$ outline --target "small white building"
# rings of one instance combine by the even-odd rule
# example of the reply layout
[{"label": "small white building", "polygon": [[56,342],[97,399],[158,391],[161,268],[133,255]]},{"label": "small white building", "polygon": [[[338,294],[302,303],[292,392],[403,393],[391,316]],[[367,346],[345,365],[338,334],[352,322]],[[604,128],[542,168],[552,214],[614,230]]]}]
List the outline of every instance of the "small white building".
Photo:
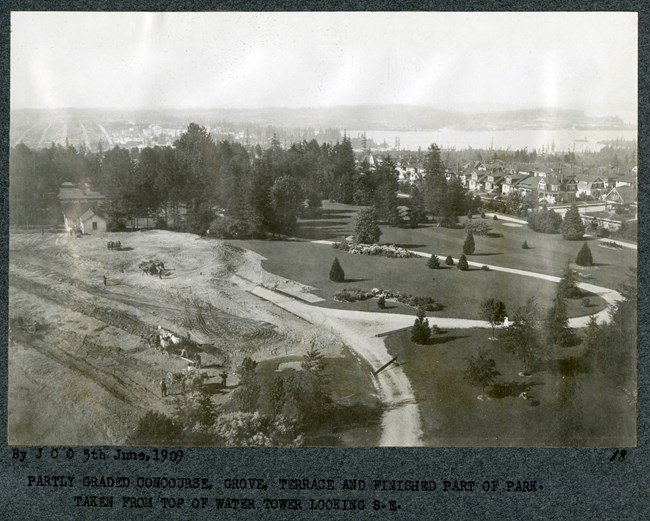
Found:
[{"label": "small white building", "polygon": [[95,210],[89,209],[79,217],[79,227],[83,234],[97,232],[106,232],[107,226],[106,219]]}]

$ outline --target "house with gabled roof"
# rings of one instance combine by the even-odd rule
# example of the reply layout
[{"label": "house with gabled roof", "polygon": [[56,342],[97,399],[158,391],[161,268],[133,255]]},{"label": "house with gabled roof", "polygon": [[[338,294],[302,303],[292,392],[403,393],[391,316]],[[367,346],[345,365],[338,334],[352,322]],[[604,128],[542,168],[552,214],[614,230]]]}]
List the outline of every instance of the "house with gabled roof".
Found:
[{"label": "house with gabled roof", "polygon": [[504,180],[501,186],[502,193],[506,195],[517,190],[519,183],[530,176],[525,174],[513,173],[508,173],[504,178]]},{"label": "house with gabled roof", "polygon": [[474,171],[471,176],[468,182],[468,186],[470,191],[483,191],[485,187],[485,183],[488,176],[482,171]]},{"label": "house with gabled roof", "polygon": [[522,178],[518,184],[517,182],[516,189],[524,196],[531,196],[537,200],[539,193],[539,185],[541,178],[529,175]]},{"label": "house with gabled roof", "polygon": [[505,177],[502,172],[498,171],[493,171],[487,174],[487,178],[485,182],[485,191],[489,193],[495,191],[500,192],[502,191],[501,187],[504,181]]},{"label": "house with gabled roof", "polygon": [[95,232],[105,232],[107,229],[107,219],[103,214],[96,209],[89,209],[81,215],[78,220],[78,225],[83,234]]},{"label": "house with gabled roof", "polygon": [[604,194],[605,188],[605,182],[599,177],[597,177],[592,180],[585,179],[577,182],[576,197],[585,196],[599,198]]},{"label": "house with gabled roof", "polygon": [[[65,182],[60,186],[58,197],[60,205],[63,215],[65,228],[67,232],[74,230],[83,230],[80,219],[83,216],[90,229],[93,229],[93,223],[95,221],[98,232],[101,226],[105,232],[106,228],[106,220],[104,216],[100,214],[98,208],[105,198],[101,193],[87,189],[83,189],[69,182]],[[92,215],[88,213],[89,211],[96,212]],[[97,218],[93,221],[93,215]]]},{"label": "house with gabled roof", "polygon": [[637,193],[635,188],[630,186],[621,186],[617,187],[613,187],[606,195],[604,199],[606,204],[606,209],[623,210],[636,209],[637,205]]}]

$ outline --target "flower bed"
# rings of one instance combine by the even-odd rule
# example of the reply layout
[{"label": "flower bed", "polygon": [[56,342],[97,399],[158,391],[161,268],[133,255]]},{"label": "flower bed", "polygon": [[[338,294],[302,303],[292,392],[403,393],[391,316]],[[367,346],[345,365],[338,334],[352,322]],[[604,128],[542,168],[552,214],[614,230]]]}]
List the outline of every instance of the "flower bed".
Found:
[{"label": "flower bed", "polygon": [[621,249],[624,247],[623,246],[615,242],[611,241],[600,241],[598,246],[614,249]]},{"label": "flower bed", "polygon": [[413,258],[417,256],[408,250],[392,245],[363,244],[345,241],[333,243],[333,248],[345,251],[352,254],[362,255],[381,256],[392,258]]},{"label": "flower bed", "polygon": [[363,290],[358,288],[347,288],[338,292],[333,296],[334,300],[341,302],[354,302],[366,300],[376,297],[393,300],[408,306],[415,308],[423,307],[427,311],[439,311],[443,309],[443,306],[430,297],[415,296],[408,294],[404,294],[397,291],[385,290],[374,288],[370,291]]},{"label": "flower bed", "polygon": [[356,288],[352,288],[350,289],[344,289],[333,296],[334,300],[344,302],[353,302],[365,300],[372,298],[375,296],[372,292]]},{"label": "flower bed", "polygon": [[405,305],[415,308],[423,307],[427,311],[439,311],[443,309],[443,306],[430,297],[415,296],[408,294],[404,294],[397,291],[385,290],[375,288],[371,291],[373,295],[379,296],[383,295],[387,299],[392,299]]}]

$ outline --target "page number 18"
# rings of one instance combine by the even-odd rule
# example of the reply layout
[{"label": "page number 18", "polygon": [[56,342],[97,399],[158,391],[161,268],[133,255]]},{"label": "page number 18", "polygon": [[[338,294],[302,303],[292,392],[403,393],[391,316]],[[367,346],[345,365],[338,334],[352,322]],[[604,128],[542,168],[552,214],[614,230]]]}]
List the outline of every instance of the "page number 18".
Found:
[{"label": "page number 18", "polygon": [[623,462],[624,461],[627,454],[627,450],[623,449],[624,450],[616,450],[613,454],[609,460],[610,462],[615,461]]}]

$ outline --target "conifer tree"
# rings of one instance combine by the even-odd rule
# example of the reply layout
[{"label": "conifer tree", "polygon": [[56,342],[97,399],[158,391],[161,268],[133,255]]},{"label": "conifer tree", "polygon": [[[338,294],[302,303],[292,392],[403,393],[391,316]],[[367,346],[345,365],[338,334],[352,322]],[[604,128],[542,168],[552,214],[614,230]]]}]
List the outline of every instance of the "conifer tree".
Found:
[{"label": "conifer tree", "polygon": [[331,281],[336,282],[345,282],[345,276],[344,271],[341,266],[339,262],[338,258],[335,257],[330,270],[329,277]]},{"label": "conifer tree", "polygon": [[438,269],[440,266],[440,262],[436,255],[432,254],[430,258],[429,258],[427,262],[427,266],[432,269]]},{"label": "conifer tree", "polygon": [[411,340],[418,344],[426,344],[430,337],[431,332],[424,308],[419,306],[417,317],[412,328],[411,333]]},{"label": "conifer tree", "polygon": [[566,213],[562,221],[561,232],[564,239],[571,240],[581,240],[585,232],[585,227],[580,216],[577,206],[574,203]]},{"label": "conifer tree", "polygon": [[475,243],[473,234],[471,230],[468,230],[463,246],[463,253],[466,255],[471,255],[474,253],[475,249]]},{"label": "conifer tree", "polygon": [[587,243],[585,242],[582,247],[579,251],[576,260],[576,264],[580,266],[593,266],[593,259],[591,251]]}]

